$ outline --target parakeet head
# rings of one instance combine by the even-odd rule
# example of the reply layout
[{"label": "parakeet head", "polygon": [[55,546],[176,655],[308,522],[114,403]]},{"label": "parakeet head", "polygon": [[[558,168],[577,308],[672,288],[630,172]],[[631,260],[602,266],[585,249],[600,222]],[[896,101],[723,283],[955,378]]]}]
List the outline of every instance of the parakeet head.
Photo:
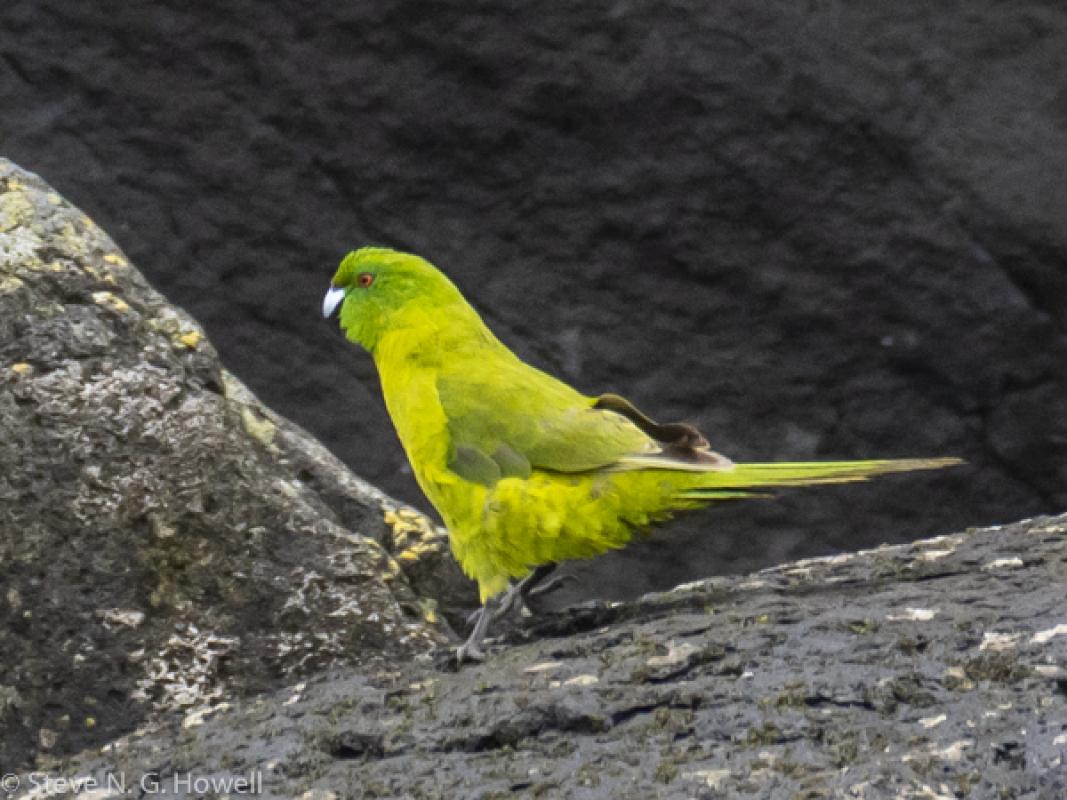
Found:
[{"label": "parakeet head", "polygon": [[365,247],[351,252],[341,261],[323,301],[323,316],[329,318],[338,314],[342,328],[350,339],[373,351],[381,335],[388,330],[404,327],[424,326],[434,321],[474,313],[448,278],[427,261],[418,256],[385,248]]}]

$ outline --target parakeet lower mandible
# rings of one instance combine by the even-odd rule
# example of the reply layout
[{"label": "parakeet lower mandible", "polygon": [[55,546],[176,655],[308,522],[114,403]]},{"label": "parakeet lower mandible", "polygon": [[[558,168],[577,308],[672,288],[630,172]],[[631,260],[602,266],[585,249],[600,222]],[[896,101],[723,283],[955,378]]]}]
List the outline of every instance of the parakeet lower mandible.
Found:
[{"label": "parakeet lower mandible", "polygon": [[325,318],[338,314],[346,337],[368,349],[376,362],[387,408],[418,482],[448,528],[453,553],[466,574],[477,582],[483,606],[468,640],[458,651],[458,660],[482,658],[481,643],[490,619],[510,608],[559,561],[591,557],[627,543],[633,531],[715,500],[749,496],[752,489],[860,481],[878,474],[944,467],[959,462],[951,458],[836,462],[738,464],[711,450],[702,434],[689,424],[658,424],[617,394],[590,397],[520,360],[497,339],[449,279],[423,258],[383,248],[363,248],[345,256],[322,303]]}]

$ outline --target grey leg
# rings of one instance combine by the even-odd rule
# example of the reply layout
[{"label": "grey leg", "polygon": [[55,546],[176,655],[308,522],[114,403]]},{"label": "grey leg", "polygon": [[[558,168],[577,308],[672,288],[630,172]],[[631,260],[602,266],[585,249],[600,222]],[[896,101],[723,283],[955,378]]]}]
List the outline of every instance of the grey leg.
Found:
[{"label": "grey leg", "polygon": [[482,661],[485,657],[481,647],[490,619],[496,615],[497,602],[491,597],[476,614],[473,630],[465,643],[458,648],[456,652],[457,663],[461,665],[466,661]]},{"label": "grey leg", "polygon": [[[523,594],[524,599],[528,601],[532,598],[541,597],[552,593],[564,585],[578,580],[574,575],[566,574],[561,575],[557,575],[548,580],[541,580],[534,586],[530,586]],[[535,614],[538,610],[526,604]]]},{"label": "grey leg", "polygon": [[[481,647],[490,622],[504,617],[522,606],[525,599],[538,593],[538,585],[556,569],[557,564],[551,562],[537,567],[528,575],[516,584],[510,587],[498,600],[491,598],[467,619],[473,624],[473,628],[466,642],[457,649],[456,655],[459,665],[466,661],[482,661],[485,657]],[[543,588],[549,591],[555,588],[556,582],[551,582]]]},{"label": "grey leg", "polygon": [[[516,584],[511,586],[501,597],[499,604],[493,614],[493,619],[499,619],[512,612],[520,601],[531,595],[535,595],[539,593],[538,585],[557,567],[556,563],[548,563],[537,567],[528,575]],[[485,608],[481,607],[467,617],[468,625],[476,626],[485,612]],[[546,587],[549,591],[554,588],[555,582],[550,582]]]},{"label": "grey leg", "polygon": [[502,598],[499,606],[494,615],[494,619],[501,618],[521,608],[526,598],[537,592],[537,588],[557,567],[557,563],[551,562],[537,567],[528,575],[516,584],[509,588]]},{"label": "grey leg", "polygon": [[539,592],[539,586],[551,573],[555,571],[558,565],[554,562],[549,562],[538,566],[527,576],[519,583],[518,587],[523,598]]}]

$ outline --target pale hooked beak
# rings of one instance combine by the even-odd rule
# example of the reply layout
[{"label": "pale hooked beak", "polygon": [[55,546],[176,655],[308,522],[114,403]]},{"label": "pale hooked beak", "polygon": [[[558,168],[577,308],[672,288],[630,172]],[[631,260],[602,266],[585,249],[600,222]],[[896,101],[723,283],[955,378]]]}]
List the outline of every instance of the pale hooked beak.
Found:
[{"label": "pale hooked beak", "polygon": [[324,297],[322,309],[323,317],[328,319],[333,316],[342,303],[345,297],[345,291],[343,288],[331,287]]}]

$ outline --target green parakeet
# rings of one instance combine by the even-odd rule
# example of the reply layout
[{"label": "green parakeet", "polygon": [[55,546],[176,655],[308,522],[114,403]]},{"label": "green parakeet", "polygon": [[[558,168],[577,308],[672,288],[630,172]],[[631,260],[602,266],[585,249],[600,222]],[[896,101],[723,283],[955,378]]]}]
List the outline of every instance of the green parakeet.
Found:
[{"label": "green parakeet", "polygon": [[[483,606],[470,638],[458,653],[459,659],[481,657],[480,645],[490,617],[513,604],[558,561],[591,557],[625,544],[634,532],[678,513],[721,499],[745,497],[764,488],[852,482],[887,473],[943,467],[960,462],[952,458],[796,463],[737,463],[711,450],[703,436],[687,423],[658,424],[618,395],[589,396],[527,364],[500,342],[446,276],[421,257],[382,248],[363,248],[349,253],[338,267],[322,305],[325,318],[338,314],[346,336],[370,352],[378,369],[386,405],[420,487],[445,521],[453,553],[466,574],[477,582]],[[514,580],[522,581],[499,600]]]}]

